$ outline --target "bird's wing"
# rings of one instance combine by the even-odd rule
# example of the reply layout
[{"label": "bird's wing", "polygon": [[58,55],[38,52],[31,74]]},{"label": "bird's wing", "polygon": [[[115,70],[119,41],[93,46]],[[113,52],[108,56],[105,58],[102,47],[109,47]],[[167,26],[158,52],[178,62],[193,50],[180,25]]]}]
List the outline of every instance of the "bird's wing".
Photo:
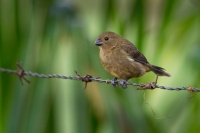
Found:
[{"label": "bird's wing", "polygon": [[139,62],[145,65],[149,63],[148,62],[145,56],[131,43],[127,44],[129,45],[125,44],[127,45],[122,45],[123,48],[121,48],[125,50],[125,53],[126,51],[129,56],[131,58],[135,61]]}]

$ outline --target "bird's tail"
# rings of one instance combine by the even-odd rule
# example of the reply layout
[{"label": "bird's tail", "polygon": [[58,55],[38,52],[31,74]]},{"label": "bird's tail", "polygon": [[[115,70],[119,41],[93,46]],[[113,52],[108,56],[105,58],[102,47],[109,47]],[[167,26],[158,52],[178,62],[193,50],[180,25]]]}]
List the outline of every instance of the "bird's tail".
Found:
[{"label": "bird's tail", "polygon": [[164,68],[157,66],[151,65],[149,66],[152,72],[153,71],[156,75],[161,76],[165,76],[170,77],[171,75],[167,73],[166,73]]}]

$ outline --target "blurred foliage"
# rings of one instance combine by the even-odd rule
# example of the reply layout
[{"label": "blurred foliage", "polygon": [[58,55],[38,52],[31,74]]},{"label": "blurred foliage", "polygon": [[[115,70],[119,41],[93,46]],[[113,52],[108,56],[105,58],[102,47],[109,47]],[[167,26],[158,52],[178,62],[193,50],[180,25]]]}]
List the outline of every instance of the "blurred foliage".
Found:
[{"label": "blurred foliage", "polygon": [[[125,1],[115,0],[100,0],[96,1],[88,0],[83,1],[79,0],[69,1],[48,1],[44,0],[28,1],[22,0],[18,1],[8,0],[2,0],[0,3],[0,67],[15,69],[17,61],[21,61],[22,65],[25,69],[41,73],[57,73],[71,75],[75,75],[74,70],[77,70],[81,75],[88,74],[105,79],[110,79],[113,77],[105,71],[101,65],[98,55],[98,47],[93,45],[95,40],[99,34],[105,31],[113,31],[123,36],[135,44],[144,54],[152,64],[164,67],[172,76],[171,78],[163,77],[159,77],[159,84],[169,86],[189,86],[200,87],[200,32],[200,4],[199,0],[167,0],[163,1],[153,0],[129,0]],[[63,80],[55,79],[39,79],[27,77],[32,83],[21,85],[17,77],[4,73],[0,73],[0,133],[54,133],[86,133],[90,132],[95,133],[142,133],[146,132],[159,133],[195,133],[200,130],[200,102],[199,94],[196,94],[190,98],[191,93],[180,91],[168,91],[160,90],[146,91],[146,99],[157,115],[171,117],[163,119],[156,119],[148,105],[144,103],[143,96],[144,92],[135,90],[136,88],[130,87],[124,91],[121,87],[115,89],[111,85],[95,83],[90,83],[85,91],[83,90],[84,84],[78,81]],[[134,79],[131,81],[147,83],[154,80],[155,76],[153,73],[149,73],[138,79]]]}]

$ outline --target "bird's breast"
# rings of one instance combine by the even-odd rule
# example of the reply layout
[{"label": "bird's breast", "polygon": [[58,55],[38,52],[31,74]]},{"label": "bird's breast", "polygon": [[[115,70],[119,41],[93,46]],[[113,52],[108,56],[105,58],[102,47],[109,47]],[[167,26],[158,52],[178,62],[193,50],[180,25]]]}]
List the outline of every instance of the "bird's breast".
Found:
[{"label": "bird's breast", "polygon": [[135,60],[130,57],[125,53],[122,53],[124,52],[119,50],[111,51],[105,51],[100,49],[100,56],[101,62],[105,69],[107,71],[113,75],[114,76],[118,78],[125,79],[134,78],[142,76],[146,71],[145,67],[140,63],[135,61]]}]

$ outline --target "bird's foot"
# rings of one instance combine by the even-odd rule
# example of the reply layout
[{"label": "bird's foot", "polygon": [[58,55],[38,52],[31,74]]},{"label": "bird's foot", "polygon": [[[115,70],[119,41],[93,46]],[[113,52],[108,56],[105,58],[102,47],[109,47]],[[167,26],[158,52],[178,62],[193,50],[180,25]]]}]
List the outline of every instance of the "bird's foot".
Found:
[{"label": "bird's foot", "polygon": [[115,87],[119,86],[118,85],[117,78],[115,77],[111,80],[111,84]]},{"label": "bird's foot", "polygon": [[149,82],[151,83],[147,83],[145,86],[146,89],[155,89],[156,87],[156,82]]},{"label": "bird's foot", "polygon": [[128,88],[127,87],[127,80],[120,80],[119,83],[122,87],[124,89]]}]

